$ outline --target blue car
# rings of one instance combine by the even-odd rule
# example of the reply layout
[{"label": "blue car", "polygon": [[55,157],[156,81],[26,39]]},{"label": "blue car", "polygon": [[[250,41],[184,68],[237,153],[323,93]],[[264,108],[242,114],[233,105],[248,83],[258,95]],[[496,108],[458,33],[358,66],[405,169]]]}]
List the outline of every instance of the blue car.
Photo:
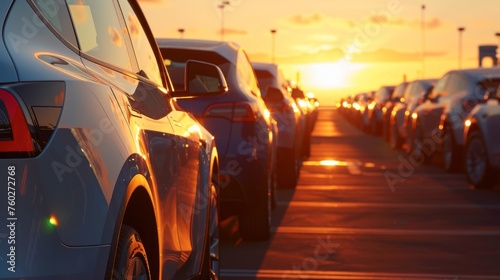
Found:
[{"label": "blue car", "polygon": [[[179,109],[158,48],[138,4],[133,0],[1,0],[0,5],[1,30],[3,35],[0,49],[0,179],[3,183],[1,198],[0,225],[0,279],[192,279],[218,279],[218,218],[219,178],[218,157],[214,137],[187,113]],[[175,95],[192,96],[214,96],[225,93],[227,86],[219,67],[191,60],[187,66],[187,79],[193,86]]]},{"label": "blue car", "polygon": [[217,145],[220,157],[221,189],[221,212],[231,215],[238,214],[240,235],[247,240],[267,240],[270,235],[270,216],[275,179],[274,173],[275,156],[272,127],[272,118],[262,98],[252,66],[244,50],[235,43],[201,40],[167,39],[156,39],[176,90],[182,90],[186,87],[184,77],[186,60],[202,60],[219,66],[227,80],[229,90],[227,94],[212,97],[198,98],[194,100],[190,98],[178,98],[178,103],[183,109],[192,113],[217,139]]}]

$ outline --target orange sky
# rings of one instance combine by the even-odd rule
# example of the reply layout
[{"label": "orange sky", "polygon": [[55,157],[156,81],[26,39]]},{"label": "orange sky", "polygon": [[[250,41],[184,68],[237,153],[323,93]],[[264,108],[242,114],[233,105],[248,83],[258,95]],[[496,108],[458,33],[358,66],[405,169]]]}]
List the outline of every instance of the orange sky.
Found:
[{"label": "orange sky", "polygon": [[[478,67],[478,46],[486,44],[496,45],[500,39],[494,35],[500,31],[500,0],[477,0],[473,1],[457,0],[424,1],[406,0],[247,0],[229,0],[230,4],[225,6],[223,16],[219,7],[221,0],[139,0],[156,37],[180,37],[179,28],[185,29],[184,38],[220,40],[221,23],[224,18],[224,40],[233,41],[244,47],[252,60],[271,62],[272,40],[271,29],[277,30],[275,37],[276,62],[281,65],[288,79],[294,79],[298,76],[304,89],[316,93],[322,104],[333,105],[340,96],[365,91],[375,90],[382,85],[399,84],[405,75],[408,80],[422,77],[439,79],[446,71],[458,67],[458,52],[459,38],[457,27],[465,27],[462,37],[463,52],[462,67]],[[424,46],[426,56],[422,64],[422,50]],[[422,32],[422,17],[425,23],[424,36]]]}]

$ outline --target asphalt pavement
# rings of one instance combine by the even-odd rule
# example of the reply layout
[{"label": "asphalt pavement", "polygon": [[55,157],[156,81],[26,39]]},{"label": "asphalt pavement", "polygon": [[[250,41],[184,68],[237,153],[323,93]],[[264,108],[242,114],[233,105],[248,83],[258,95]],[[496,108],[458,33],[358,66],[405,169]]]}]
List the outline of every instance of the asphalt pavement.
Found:
[{"label": "asphalt pavement", "polygon": [[221,266],[221,279],[228,280],[245,279],[402,279],[471,279],[500,279],[500,188],[489,190],[474,190],[467,183],[463,174],[447,174],[436,163],[424,164],[401,151],[394,151],[381,138],[365,134],[349,123],[334,108],[322,108],[313,134],[310,158],[304,162],[296,191],[278,189],[278,202],[272,216],[272,236],[268,242],[245,242],[237,235],[237,218],[230,217],[222,221]]}]

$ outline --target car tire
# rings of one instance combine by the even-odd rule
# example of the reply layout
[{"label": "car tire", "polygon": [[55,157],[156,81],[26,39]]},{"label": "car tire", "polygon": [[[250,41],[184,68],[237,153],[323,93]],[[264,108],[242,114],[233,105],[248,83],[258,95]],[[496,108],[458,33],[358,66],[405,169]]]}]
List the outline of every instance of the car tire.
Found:
[{"label": "car tire", "polygon": [[397,131],[397,126],[395,123],[394,125],[390,127],[390,145],[392,149],[398,150],[402,148],[402,141]]},{"label": "car tire", "polygon": [[218,194],[217,187],[212,183],[211,192],[211,199],[210,210],[209,215],[210,219],[208,224],[209,226],[206,234],[205,253],[202,264],[202,268],[201,273],[199,280],[203,280],[207,279],[212,280],[218,280],[220,276],[220,253],[219,246],[220,248],[219,225],[219,213]]},{"label": "car tire", "polygon": [[467,180],[476,188],[481,189],[491,188],[498,183],[498,171],[491,166],[488,159],[486,147],[483,137],[479,131],[472,131],[467,140],[465,155],[465,172]]},{"label": "car tire", "polygon": [[462,166],[462,158],[460,154],[460,151],[458,147],[454,138],[453,133],[450,126],[446,126],[444,134],[443,151],[442,153],[443,157],[443,166],[446,172],[450,173],[454,173],[460,171],[460,167]]},{"label": "car tire", "polygon": [[278,175],[278,187],[285,189],[295,189],[297,182],[299,171],[300,165],[299,160],[295,153],[295,149],[293,148],[291,149],[287,149],[283,150],[279,156],[277,169]]},{"label": "car tire", "polygon": [[380,130],[375,116],[372,116],[370,123],[370,133],[375,136],[380,136]]},{"label": "car tire", "polygon": [[270,236],[271,218],[271,212],[270,193],[266,199],[261,199],[258,201],[248,201],[245,206],[242,210],[239,215],[239,232],[241,236],[244,240],[251,241],[264,241],[268,240]]},{"label": "car tire", "polygon": [[424,136],[423,131],[418,122],[417,123],[415,129],[412,134],[412,138],[411,149],[409,153],[411,156],[419,155],[423,156],[423,163],[428,163],[430,160],[432,156],[433,150],[432,152],[431,150],[429,154],[426,154],[423,148],[423,143],[424,139],[423,134]]},{"label": "car tire", "polygon": [[127,225],[122,225],[120,232],[112,278],[113,280],[132,279],[152,279],[151,276],[147,254],[138,232],[133,228]]},{"label": "car tire", "polygon": [[277,197],[276,199],[277,193],[277,187],[278,183],[277,180],[277,176],[276,172],[273,172],[271,184],[271,209],[273,210],[276,208],[277,204]]}]

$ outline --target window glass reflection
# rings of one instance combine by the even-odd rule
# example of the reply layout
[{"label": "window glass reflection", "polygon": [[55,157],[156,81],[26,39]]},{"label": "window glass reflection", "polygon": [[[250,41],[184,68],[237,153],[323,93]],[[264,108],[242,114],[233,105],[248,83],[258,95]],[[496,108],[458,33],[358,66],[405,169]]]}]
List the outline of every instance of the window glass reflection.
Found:
[{"label": "window glass reflection", "polygon": [[130,60],[126,46],[124,42],[124,38],[114,6],[111,1],[88,0],[68,0],[68,6],[73,22],[81,51],[114,65],[128,70],[132,70]]}]

